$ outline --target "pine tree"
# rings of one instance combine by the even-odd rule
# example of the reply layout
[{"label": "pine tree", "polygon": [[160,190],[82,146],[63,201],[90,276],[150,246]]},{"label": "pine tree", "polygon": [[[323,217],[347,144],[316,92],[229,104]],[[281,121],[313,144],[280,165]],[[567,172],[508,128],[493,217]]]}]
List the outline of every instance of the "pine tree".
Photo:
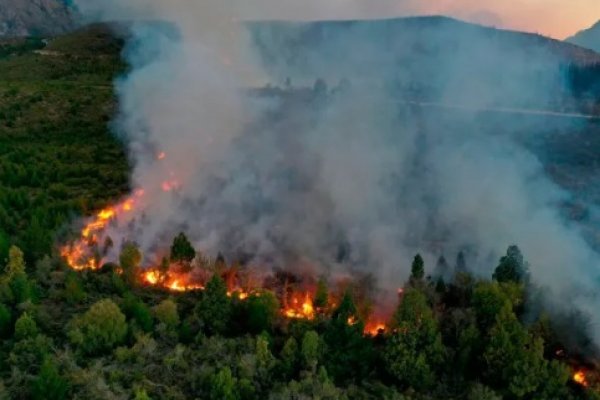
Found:
[{"label": "pine tree", "polygon": [[415,282],[422,281],[424,277],[425,273],[424,266],[424,261],[420,254],[417,254],[414,258],[412,263],[411,272],[411,281]]},{"label": "pine tree", "polygon": [[204,328],[206,332],[211,335],[225,333],[229,325],[231,317],[231,300],[227,294],[227,288],[223,279],[218,275],[214,275],[207,284],[202,299],[198,304],[196,308],[196,313],[198,317],[203,323]]},{"label": "pine tree", "polygon": [[175,239],[172,244],[170,254],[170,260],[176,263],[189,264],[195,258],[196,254],[195,250],[186,236],[182,231]]},{"label": "pine tree", "polygon": [[520,250],[517,246],[513,245],[508,248],[505,256],[502,257],[493,275],[493,279],[499,282],[509,282],[522,283],[528,281],[528,267]]}]

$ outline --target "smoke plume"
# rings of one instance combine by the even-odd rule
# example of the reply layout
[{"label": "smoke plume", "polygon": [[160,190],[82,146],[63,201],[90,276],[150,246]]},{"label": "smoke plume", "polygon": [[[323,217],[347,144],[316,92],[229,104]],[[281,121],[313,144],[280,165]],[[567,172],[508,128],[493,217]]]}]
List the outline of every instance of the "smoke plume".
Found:
[{"label": "smoke plume", "polygon": [[[578,226],[565,220],[559,206],[572,196],[549,179],[540,158],[520,142],[537,140],[559,122],[567,129],[581,129],[587,122],[574,118],[566,122],[553,115],[517,116],[513,113],[484,111],[549,107],[564,83],[555,55],[541,50],[531,55],[516,39],[483,38],[478,28],[457,30],[446,21],[429,29],[398,31],[392,38],[375,26],[357,24],[330,31],[328,27],[273,23],[257,26],[239,21],[293,17],[299,2],[258,1],[252,8],[233,1],[110,1],[78,0],[81,11],[96,19],[131,21],[133,30],[125,55],[133,69],[117,82],[121,110],[114,127],[128,144],[133,167],[132,186],[145,192],[139,211],[111,226],[109,234],[115,241],[136,240],[151,265],[178,231],[185,231],[199,250],[214,256],[220,251],[230,258],[249,258],[256,264],[287,265],[311,264],[328,271],[360,270],[372,273],[382,287],[395,288],[408,276],[410,259],[420,251],[431,271],[440,254],[451,260],[460,251],[466,252],[470,270],[487,277],[508,245],[518,244],[529,261],[534,282],[552,292],[557,304],[592,311],[597,308],[598,257],[583,237]],[[288,77],[295,88],[274,96],[257,95],[246,89],[270,81],[282,84]],[[415,78],[431,86],[418,101],[398,97],[396,86],[407,89]],[[340,2],[314,2],[311,17],[338,11]],[[322,77],[334,90],[320,83],[313,88],[297,88]],[[454,36],[454,44],[447,46],[444,38]],[[422,46],[413,46],[417,37],[422,37]],[[515,141],[515,131],[524,136]]]}]

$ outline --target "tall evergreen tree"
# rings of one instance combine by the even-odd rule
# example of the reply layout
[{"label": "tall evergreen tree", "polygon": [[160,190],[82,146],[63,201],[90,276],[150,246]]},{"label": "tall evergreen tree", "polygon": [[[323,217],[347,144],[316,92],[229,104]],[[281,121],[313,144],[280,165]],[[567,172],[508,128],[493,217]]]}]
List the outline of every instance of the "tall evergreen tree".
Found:
[{"label": "tall evergreen tree", "polygon": [[412,263],[411,270],[411,280],[415,281],[419,281],[423,280],[425,274],[424,265],[424,261],[421,255],[417,254],[414,258]]},{"label": "tall evergreen tree", "polygon": [[175,237],[171,247],[170,254],[170,261],[177,263],[188,264],[192,262],[196,255],[196,252],[192,245],[185,234],[182,232]]},{"label": "tall evergreen tree", "polygon": [[196,307],[196,312],[198,317],[203,323],[206,333],[211,334],[221,334],[225,333],[230,324],[231,314],[231,300],[227,294],[227,287],[224,281],[220,276],[215,274],[207,284],[201,300]]},{"label": "tall evergreen tree", "polygon": [[502,257],[493,275],[493,279],[499,282],[509,282],[522,283],[528,281],[528,266],[518,246],[512,245],[507,250],[506,255]]}]

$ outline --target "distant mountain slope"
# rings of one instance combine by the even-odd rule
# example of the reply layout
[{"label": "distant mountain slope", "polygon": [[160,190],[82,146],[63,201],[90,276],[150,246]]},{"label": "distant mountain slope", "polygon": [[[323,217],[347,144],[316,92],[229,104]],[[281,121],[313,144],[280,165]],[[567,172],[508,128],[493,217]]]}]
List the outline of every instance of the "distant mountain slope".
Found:
[{"label": "distant mountain slope", "polygon": [[260,54],[265,68],[274,79],[284,82],[288,76],[294,82],[308,82],[320,78],[333,85],[345,78],[353,84],[373,86],[380,85],[406,98],[445,102],[490,106],[535,107],[559,110],[567,106],[558,98],[571,89],[564,83],[568,68],[600,65],[600,54],[571,44],[534,34],[489,28],[445,17],[433,16],[361,21],[329,21],[308,23],[279,21],[249,23],[253,41]]},{"label": "distant mountain slope", "polygon": [[528,55],[529,61],[534,61],[542,56],[576,64],[595,64],[600,62],[600,54],[573,44],[534,34],[486,27],[442,16],[425,16],[377,20],[325,21],[315,22],[263,21],[249,23],[254,41],[267,62],[284,63],[288,66],[307,68],[316,67],[322,62],[334,61],[352,68],[360,68],[374,64],[380,66],[385,62],[399,62],[422,55],[447,57],[468,54],[474,56],[495,54],[502,57],[510,54],[513,58],[505,61],[514,62],[514,57]]},{"label": "distant mountain slope", "polygon": [[587,29],[583,30],[579,32],[575,35],[565,40],[576,45],[583,47],[594,50],[600,52],[600,21],[599,21],[591,27]]},{"label": "distant mountain slope", "polygon": [[0,0],[0,36],[11,37],[37,35],[44,36],[57,34],[66,32],[74,27],[73,15],[71,11],[64,0]]}]

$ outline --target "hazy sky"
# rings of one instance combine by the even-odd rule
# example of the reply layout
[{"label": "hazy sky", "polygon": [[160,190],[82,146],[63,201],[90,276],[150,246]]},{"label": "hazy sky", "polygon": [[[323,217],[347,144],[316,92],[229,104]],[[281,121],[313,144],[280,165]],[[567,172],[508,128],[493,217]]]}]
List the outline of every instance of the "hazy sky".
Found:
[{"label": "hazy sky", "polygon": [[536,32],[562,39],[592,25],[600,19],[600,0],[439,0],[430,2],[433,11],[450,13],[463,18],[510,28]]}]

